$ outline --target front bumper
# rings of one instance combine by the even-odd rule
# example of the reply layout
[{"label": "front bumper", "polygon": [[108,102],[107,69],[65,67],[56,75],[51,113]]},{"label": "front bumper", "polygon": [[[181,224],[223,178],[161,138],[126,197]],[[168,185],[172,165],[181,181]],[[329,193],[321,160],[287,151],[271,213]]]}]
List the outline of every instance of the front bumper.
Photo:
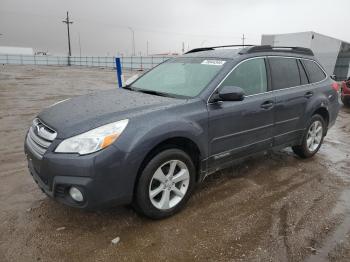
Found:
[{"label": "front bumper", "polygon": [[[104,207],[127,204],[131,202],[133,197],[133,191],[137,172],[138,162],[138,158],[129,159],[130,156],[113,145],[99,152],[90,155],[82,156],[71,154],[59,154],[47,151],[41,159],[37,158],[25,144],[25,152],[27,157],[29,170],[34,180],[42,190],[50,197],[64,204],[74,207],[86,209],[96,209]],[[84,202],[75,202],[69,195],[68,191],[71,186],[77,187],[83,194],[84,198]]]},{"label": "front bumper", "polygon": [[[88,200],[89,190],[88,189],[93,185],[93,181],[91,178],[79,177],[55,176],[52,181],[52,189],[42,180],[40,176],[36,171],[34,167],[31,159],[28,159],[28,166],[30,173],[35,181],[38,185],[40,189],[50,197],[55,199],[60,202],[74,207],[87,208],[91,205],[91,200]],[[84,197],[84,201],[80,202],[76,202],[69,196],[68,191],[71,186],[74,186],[80,189]]]}]

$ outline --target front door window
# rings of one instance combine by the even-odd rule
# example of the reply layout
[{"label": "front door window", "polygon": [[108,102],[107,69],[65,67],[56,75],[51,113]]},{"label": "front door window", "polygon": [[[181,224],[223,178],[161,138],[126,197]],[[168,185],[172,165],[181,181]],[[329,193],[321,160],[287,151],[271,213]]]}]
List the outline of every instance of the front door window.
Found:
[{"label": "front door window", "polygon": [[239,87],[243,89],[246,95],[252,95],[267,92],[267,82],[265,61],[264,58],[256,58],[254,59],[247,60],[243,62],[235,69],[232,72],[223,82],[220,87],[227,86],[235,86]]}]

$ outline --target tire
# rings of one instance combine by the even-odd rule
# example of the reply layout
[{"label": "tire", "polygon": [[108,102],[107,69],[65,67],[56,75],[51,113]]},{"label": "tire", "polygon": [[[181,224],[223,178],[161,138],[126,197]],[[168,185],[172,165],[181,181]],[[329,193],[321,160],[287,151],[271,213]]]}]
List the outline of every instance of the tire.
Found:
[{"label": "tire", "polygon": [[194,187],[196,170],[192,160],[187,153],[179,149],[167,149],[157,154],[150,160],[142,171],[137,184],[133,205],[136,211],[152,219],[160,219],[168,217],[180,211],[189,199]]},{"label": "tire", "polygon": [[[317,153],[321,146],[323,142],[324,137],[326,133],[326,124],[324,118],[320,115],[316,114],[314,115],[313,115],[305,132],[303,138],[302,144],[301,145],[293,146],[292,148],[295,154],[296,154],[302,158],[309,158],[313,156]],[[319,127],[323,128],[321,130],[317,132],[318,131]],[[315,128],[316,130],[314,134],[314,132]]]}]

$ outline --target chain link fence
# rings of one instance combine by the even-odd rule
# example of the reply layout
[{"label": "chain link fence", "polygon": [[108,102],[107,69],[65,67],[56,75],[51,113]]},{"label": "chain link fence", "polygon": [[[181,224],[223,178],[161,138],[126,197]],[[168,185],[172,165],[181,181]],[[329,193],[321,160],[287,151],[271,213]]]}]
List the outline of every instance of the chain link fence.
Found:
[{"label": "chain link fence", "polygon": [[[78,57],[74,56],[70,57],[63,56],[37,55],[16,55],[0,54],[0,64],[32,65],[41,65],[66,66],[70,65],[75,66],[98,67],[103,67],[116,68],[115,57],[87,56]],[[171,58],[170,56],[135,56],[131,57],[120,57],[121,59],[122,68],[128,70],[146,70],[150,69],[159,64]]]}]

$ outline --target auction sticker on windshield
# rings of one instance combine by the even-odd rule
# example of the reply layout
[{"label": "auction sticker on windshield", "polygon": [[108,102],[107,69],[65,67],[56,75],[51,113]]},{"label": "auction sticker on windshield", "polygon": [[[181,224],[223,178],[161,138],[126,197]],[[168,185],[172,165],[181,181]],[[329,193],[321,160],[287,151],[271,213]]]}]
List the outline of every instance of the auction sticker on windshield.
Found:
[{"label": "auction sticker on windshield", "polygon": [[205,60],[200,64],[209,65],[213,65],[220,66],[225,65],[223,64],[227,61],[217,60]]}]

